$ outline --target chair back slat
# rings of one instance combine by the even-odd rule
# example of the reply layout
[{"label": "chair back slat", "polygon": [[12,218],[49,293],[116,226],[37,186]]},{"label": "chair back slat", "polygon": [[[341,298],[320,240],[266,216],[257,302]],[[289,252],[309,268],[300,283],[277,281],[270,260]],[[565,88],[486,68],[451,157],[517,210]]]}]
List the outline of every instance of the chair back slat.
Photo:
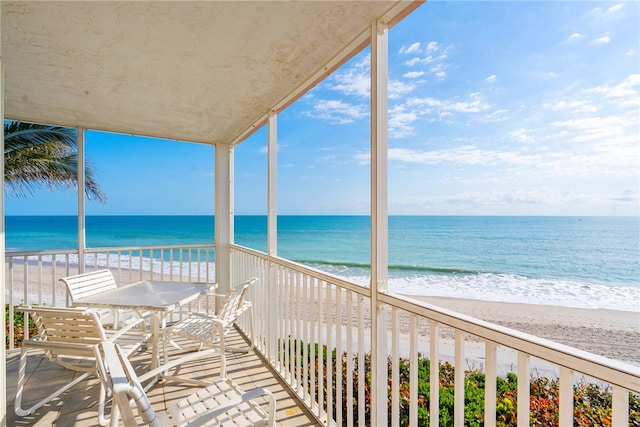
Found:
[{"label": "chair back slat", "polygon": [[84,298],[107,291],[112,290],[117,288],[115,279],[111,271],[106,269],[70,276],[60,279],[66,286],[73,303],[78,299]]},{"label": "chair back slat", "polygon": [[236,312],[243,307],[244,301],[250,285],[254,284],[257,280],[257,278],[253,278],[239,285],[230,291],[226,298],[224,303],[219,312],[217,317],[224,321],[225,320],[235,320],[238,316]]},{"label": "chair back slat", "polygon": [[20,307],[19,310],[29,314],[33,320],[38,330],[40,340],[52,343],[74,343],[80,345],[95,345],[107,338],[96,313],[92,310],[77,308],[29,307]]}]

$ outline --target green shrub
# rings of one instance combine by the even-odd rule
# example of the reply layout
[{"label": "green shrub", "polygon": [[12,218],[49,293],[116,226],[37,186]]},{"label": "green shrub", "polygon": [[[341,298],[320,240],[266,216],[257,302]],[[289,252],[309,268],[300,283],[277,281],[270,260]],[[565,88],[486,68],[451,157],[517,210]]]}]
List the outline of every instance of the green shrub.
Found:
[{"label": "green shrub", "polygon": [[[20,347],[24,339],[24,313],[17,311],[17,306],[13,306],[13,315],[14,325],[13,329],[14,335],[14,347]],[[5,304],[5,348],[9,348],[10,332],[10,308],[9,304]],[[31,318],[29,318],[29,335],[32,336],[37,334],[37,329]]]},{"label": "green shrub", "polygon": [[[371,361],[370,353],[364,355],[365,372],[358,371],[357,356],[348,360],[345,352],[338,358],[336,351],[328,352],[326,346],[308,344],[306,364],[315,364],[315,390],[310,390],[311,378],[307,378],[307,391],[312,392],[317,400],[319,388],[323,389],[324,398],[320,405],[327,411],[327,374],[328,362],[332,364],[333,415],[336,415],[336,368],[338,359],[342,365],[342,410],[344,415],[341,424],[346,425],[347,411],[352,411],[354,424],[358,424],[358,405],[347,408],[347,365],[352,367],[354,387],[353,398],[354,403],[364,398],[365,404],[365,425],[370,425]],[[611,426],[611,391],[609,387],[585,382],[574,385],[574,427]],[[559,380],[542,377],[532,377],[530,381],[529,424],[533,426],[559,426]],[[481,427],[484,423],[485,374],[477,369],[465,370],[464,411],[464,426]],[[512,372],[496,379],[496,424],[501,427],[517,426],[517,376]],[[447,362],[439,363],[439,426],[453,426],[454,416],[455,366]],[[430,388],[430,359],[418,355],[418,426],[429,426]],[[399,388],[400,426],[409,426],[410,406],[410,363],[408,359],[399,359]],[[629,393],[629,426],[640,426],[640,396]],[[290,342],[292,363],[295,363],[296,355],[301,355],[304,344],[300,342]],[[365,396],[358,396],[357,384],[360,375],[364,375],[365,387]],[[389,380],[388,385],[388,413],[391,420],[392,395]],[[323,368],[323,379],[319,382],[318,369],[321,363]],[[302,360],[297,360],[301,376],[303,375]],[[388,375],[391,379],[391,358],[388,362]]]}]

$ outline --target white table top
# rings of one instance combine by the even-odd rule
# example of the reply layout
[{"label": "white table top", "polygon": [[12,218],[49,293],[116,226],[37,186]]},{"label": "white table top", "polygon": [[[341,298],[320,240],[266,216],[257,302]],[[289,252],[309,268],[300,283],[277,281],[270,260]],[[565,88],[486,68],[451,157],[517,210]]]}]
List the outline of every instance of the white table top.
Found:
[{"label": "white table top", "polygon": [[168,312],[216,289],[217,284],[206,283],[153,281],[140,281],[112,290],[74,301],[75,306],[87,306],[109,308],[136,309]]}]

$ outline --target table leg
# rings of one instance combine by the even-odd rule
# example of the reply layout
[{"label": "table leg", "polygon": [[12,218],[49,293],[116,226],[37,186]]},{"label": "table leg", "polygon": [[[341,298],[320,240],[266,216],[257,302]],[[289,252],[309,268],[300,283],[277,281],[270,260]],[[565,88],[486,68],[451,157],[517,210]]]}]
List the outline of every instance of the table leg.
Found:
[{"label": "table leg", "polygon": [[159,344],[160,322],[161,324],[160,313],[154,313],[150,315],[151,331],[152,352],[151,365],[151,369],[154,369],[158,367],[160,363]]}]

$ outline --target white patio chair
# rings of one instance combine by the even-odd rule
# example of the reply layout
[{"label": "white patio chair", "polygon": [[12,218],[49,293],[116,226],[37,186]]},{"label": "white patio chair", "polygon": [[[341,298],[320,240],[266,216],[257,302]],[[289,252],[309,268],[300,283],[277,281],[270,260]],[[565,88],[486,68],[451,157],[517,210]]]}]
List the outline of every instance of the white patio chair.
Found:
[{"label": "white patio chair", "polygon": [[[248,352],[254,348],[254,336],[252,310],[252,303],[245,298],[249,287],[257,282],[257,278],[253,278],[232,289],[224,298],[224,302],[216,315],[191,311],[190,315],[174,324],[168,329],[169,339],[173,340],[176,337],[182,337],[195,342],[201,351],[205,346],[220,349],[222,360],[222,375],[226,375],[226,359],[224,355],[224,351],[233,351]],[[224,339],[237,321],[246,312],[248,317],[249,335],[250,345],[243,347],[236,347],[226,346]]]},{"label": "white patio chair", "polygon": [[[108,340],[94,348],[104,386],[113,396],[114,405],[112,409],[111,426],[117,426],[121,416],[124,426],[135,426],[139,425],[129,400],[133,400],[139,416],[146,425],[157,427],[198,425],[199,426],[275,426],[275,418],[276,404],[274,396],[265,388],[258,388],[246,392],[225,375],[212,382],[205,388],[201,389],[162,412],[155,412],[141,383],[126,355],[119,346]],[[147,378],[171,367],[169,363],[145,374]],[[256,399],[266,397],[268,408],[266,412]],[[204,352],[216,352],[215,348],[192,354],[199,357]]]},{"label": "white patio chair", "polygon": [[[94,347],[103,341],[118,343],[124,356],[130,357],[137,350],[143,347],[150,338],[150,334],[140,330],[139,325],[144,319],[131,319],[120,329],[104,329],[95,311],[91,309],[50,307],[24,307],[17,308],[31,317],[39,331],[37,335],[23,342],[20,357],[16,395],[14,407],[17,416],[26,416],[33,413],[38,409],[92,374],[97,375],[98,371]],[[22,404],[25,385],[27,381],[26,366],[28,353],[40,349],[47,359],[67,369],[83,373],[45,398],[25,409]],[[107,425],[108,421],[104,416],[105,390],[101,387],[99,402],[99,420],[101,425]]]},{"label": "white patio chair", "polygon": [[[106,292],[118,288],[115,279],[111,271],[107,269],[93,271],[69,276],[59,279],[66,285],[73,306],[76,306],[76,300]],[[136,317],[148,318],[149,313],[132,310],[105,309],[93,309],[98,313],[100,320],[104,327],[112,327],[117,329],[121,321]],[[144,328],[145,322],[139,325]]]}]

